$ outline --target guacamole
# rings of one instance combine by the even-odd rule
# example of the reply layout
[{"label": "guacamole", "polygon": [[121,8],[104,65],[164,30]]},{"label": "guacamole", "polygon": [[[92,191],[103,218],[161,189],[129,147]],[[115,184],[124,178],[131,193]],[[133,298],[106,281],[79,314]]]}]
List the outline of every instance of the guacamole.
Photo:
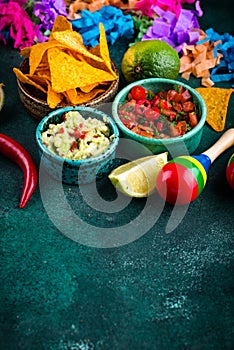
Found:
[{"label": "guacamole", "polygon": [[50,124],[47,130],[42,133],[42,142],[48,149],[50,151],[56,155],[72,160],[85,159],[99,155],[107,150],[114,136],[111,132],[107,124],[108,120],[104,120],[102,121],[95,118],[89,117],[86,119],[77,111],[69,111],[62,116],[63,121],[58,124]]}]

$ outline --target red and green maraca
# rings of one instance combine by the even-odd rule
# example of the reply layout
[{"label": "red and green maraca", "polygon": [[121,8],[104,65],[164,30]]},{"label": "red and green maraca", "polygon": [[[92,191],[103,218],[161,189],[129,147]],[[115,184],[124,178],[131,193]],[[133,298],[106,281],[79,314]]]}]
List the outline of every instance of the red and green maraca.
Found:
[{"label": "red and green maraca", "polygon": [[[158,174],[156,181],[156,188],[160,196],[170,204],[183,205],[188,204],[196,199],[200,194],[206,185],[207,177],[210,166],[219,155],[234,144],[234,128],[233,128],[226,131],[214,145],[206,151],[199,155],[187,156],[181,156],[177,157],[165,164]],[[228,175],[232,180],[232,185],[233,183],[234,174],[233,176],[234,162],[231,161],[229,170],[232,175]]]},{"label": "red and green maraca", "polygon": [[228,183],[230,187],[234,190],[234,155],[233,153],[229,160],[226,168],[226,178]]}]

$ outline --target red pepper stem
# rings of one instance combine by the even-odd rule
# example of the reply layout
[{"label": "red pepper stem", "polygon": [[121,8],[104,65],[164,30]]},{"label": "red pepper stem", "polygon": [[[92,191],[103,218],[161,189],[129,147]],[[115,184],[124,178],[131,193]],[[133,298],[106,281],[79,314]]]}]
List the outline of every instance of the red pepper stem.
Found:
[{"label": "red pepper stem", "polygon": [[19,208],[24,208],[27,203],[32,195],[36,187],[38,179],[38,175],[36,167],[31,156],[25,148],[19,143],[8,136],[0,133],[0,153],[14,162],[22,169],[24,176],[24,183],[20,200]]}]

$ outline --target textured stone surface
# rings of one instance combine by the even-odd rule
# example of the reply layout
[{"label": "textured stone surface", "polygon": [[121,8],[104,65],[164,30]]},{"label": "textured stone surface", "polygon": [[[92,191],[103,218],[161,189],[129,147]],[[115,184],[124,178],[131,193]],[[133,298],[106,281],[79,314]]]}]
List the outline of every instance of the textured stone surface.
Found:
[{"label": "textured stone surface", "polygon": [[[197,200],[190,205],[183,219],[172,233],[166,234],[165,229],[172,213],[172,208],[166,204],[156,223],[139,239],[122,247],[103,249],[94,248],[77,243],[63,235],[50,219],[43,205],[38,187],[24,210],[17,208],[23,182],[22,172],[15,164],[0,156],[0,319],[0,348],[6,350],[155,350],[180,350],[233,349],[234,344],[233,331],[233,289],[234,197],[225,180],[225,168],[230,155],[234,152],[232,148],[219,157],[211,167],[206,188]],[[38,122],[27,114],[20,103],[12,68],[19,65],[22,59],[12,47],[0,46],[1,81],[5,84],[6,102],[0,116],[0,132],[7,134],[23,144],[30,152],[37,165],[39,161],[34,134]],[[89,222],[95,234],[95,227],[112,228],[127,223],[137,217],[144,207],[145,200],[132,200],[127,208],[119,213],[108,213],[95,210],[82,199],[78,188],[64,185],[64,192],[72,208],[85,222]],[[203,138],[197,153],[203,152],[221,136],[206,125]],[[104,178],[97,186],[103,200],[111,202],[117,196],[109,182]],[[228,19],[221,24],[213,16],[206,5],[203,29],[212,25],[218,31],[225,23],[229,23],[228,9],[223,9]],[[234,95],[230,100],[226,129],[234,126]],[[119,52],[124,50],[126,44],[122,40],[112,50],[112,55],[116,57],[116,64],[120,65],[121,59]],[[157,196],[153,194],[149,212],[157,214]],[[92,206],[98,205],[99,198],[87,193],[87,199],[92,201]],[[53,202],[53,183],[51,183],[51,194]],[[54,217],[59,201],[54,206]],[[231,32],[231,27],[226,27],[227,31]],[[190,84],[198,83],[192,79]],[[82,224],[79,229],[82,234]]]}]

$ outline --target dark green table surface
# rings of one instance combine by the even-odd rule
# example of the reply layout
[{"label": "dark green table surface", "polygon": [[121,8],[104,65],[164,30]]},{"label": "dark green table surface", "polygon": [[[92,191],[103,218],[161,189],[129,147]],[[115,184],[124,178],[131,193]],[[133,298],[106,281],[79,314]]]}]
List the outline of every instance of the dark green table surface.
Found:
[{"label": "dark green table surface", "polygon": [[[198,199],[189,206],[185,213],[174,214],[171,206],[165,205],[158,216],[158,198],[155,194],[150,198],[147,222],[155,215],[155,222],[141,237],[128,244],[113,248],[99,248],[79,243],[62,234],[44,207],[39,186],[26,207],[22,209],[17,208],[23,182],[22,172],[15,164],[0,155],[0,260],[1,264],[0,283],[0,348],[6,350],[160,350],[183,349],[192,350],[215,349],[234,349],[233,320],[234,303],[233,296],[233,274],[234,194],[228,186],[225,177],[226,164],[234,149],[232,148],[221,155],[210,168],[207,186]],[[19,99],[13,68],[18,66],[22,59],[13,47],[0,45],[0,80],[5,86],[5,105],[0,114],[0,131],[14,138],[29,150],[35,162],[39,166],[35,137],[37,121],[26,113]],[[137,221],[145,207],[146,200],[133,200],[122,211],[111,213],[95,209],[99,202],[98,196],[94,196],[93,203],[88,203],[76,187],[64,186],[64,194],[76,214],[85,223],[71,228],[82,236],[87,234],[86,223],[90,225],[93,236],[99,228],[105,228],[112,236],[122,225]],[[234,34],[231,1],[201,1],[205,15],[198,20],[203,30],[212,27],[220,34],[227,32]],[[97,186],[102,201],[110,207],[115,201],[116,195],[108,180],[104,178]],[[221,135],[205,125],[204,133],[196,155],[210,147]],[[112,57],[119,67],[127,42],[123,39],[110,48]],[[52,205],[52,216],[60,212],[60,204],[51,181],[47,184]],[[225,130],[234,126],[234,96],[232,96],[229,105]],[[195,87],[200,85],[200,80],[191,79],[188,83]],[[176,229],[166,234],[168,222]],[[223,83],[217,86],[230,87],[232,83]],[[65,216],[60,219],[70,221]],[[121,86],[125,85],[121,77]]]}]

